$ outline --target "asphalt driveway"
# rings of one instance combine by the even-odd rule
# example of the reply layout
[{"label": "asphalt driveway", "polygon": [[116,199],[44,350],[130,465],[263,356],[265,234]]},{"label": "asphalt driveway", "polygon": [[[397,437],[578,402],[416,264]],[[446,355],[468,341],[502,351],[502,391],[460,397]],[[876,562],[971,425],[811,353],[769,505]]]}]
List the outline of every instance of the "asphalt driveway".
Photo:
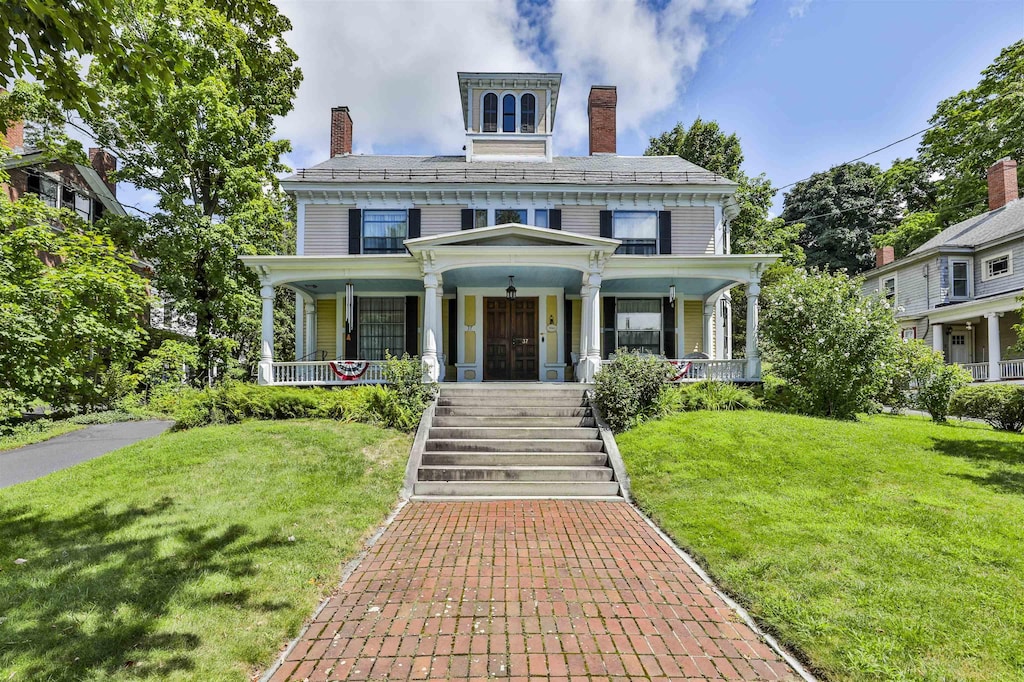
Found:
[{"label": "asphalt driveway", "polygon": [[116,450],[144,439],[158,435],[169,429],[173,422],[153,420],[94,425],[38,443],[0,453],[0,488],[35,479]]}]

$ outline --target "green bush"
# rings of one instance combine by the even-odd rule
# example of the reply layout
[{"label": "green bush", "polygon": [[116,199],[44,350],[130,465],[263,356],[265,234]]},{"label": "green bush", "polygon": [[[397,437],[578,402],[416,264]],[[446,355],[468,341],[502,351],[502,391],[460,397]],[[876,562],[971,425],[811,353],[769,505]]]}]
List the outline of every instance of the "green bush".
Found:
[{"label": "green bush", "polygon": [[761,405],[764,409],[784,413],[795,414],[800,412],[798,404],[799,398],[790,387],[786,381],[770,374],[766,374],[759,389],[754,392],[756,397],[760,399]]},{"label": "green bush", "polygon": [[661,405],[663,392],[667,390],[666,381],[672,376],[673,368],[668,362],[658,356],[630,351],[617,353],[614,359],[600,370],[595,377],[594,400],[611,429],[617,432],[625,430],[656,414]]},{"label": "green bush", "polygon": [[755,409],[760,407],[760,402],[751,391],[731,383],[707,380],[685,384],[670,389],[664,394],[668,397],[662,402],[665,412],[707,410],[732,410]]},{"label": "green bush", "polygon": [[950,414],[963,418],[971,418],[984,420],[995,428],[1001,430],[1019,432],[1024,428],[1024,386],[997,384],[981,384],[967,386],[961,389],[953,396],[950,406]]},{"label": "green bush", "polygon": [[166,339],[160,345],[149,352],[138,364],[136,368],[140,383],[150,392],[161,386],[169,386],[176,389],[184,384],[187,378],[188,368],[195,367],[198,361],[198,351],[195,345],[173,339]]},{"label": "green bush", "polygon": [[950,412],[951,399],[960,390],[972,382],[971,373],[958,364],[947,364],[941,352],[928,349],[921,341],[913,341],[906,345],[920,345],[926,350],[915,354],[911,371],[911,376],[916,389],[915,403],[919,408],[928,412],[934,421],[940,423],[945,422]]}]

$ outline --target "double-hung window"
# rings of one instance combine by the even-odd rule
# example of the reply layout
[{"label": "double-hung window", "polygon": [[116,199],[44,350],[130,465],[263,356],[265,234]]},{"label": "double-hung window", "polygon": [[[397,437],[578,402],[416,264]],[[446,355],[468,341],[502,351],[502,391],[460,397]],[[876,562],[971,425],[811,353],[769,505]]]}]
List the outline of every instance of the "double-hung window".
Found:
[{"label": "double-hung window", "polygon": [[660,299],[621,299],[616,299],[616,348],[637,350],[654,354],[661,353],[662,317],[662,303]]},{"label": "double-hung window", "polygon": [[508,208],[504,209],[495,209],[495,220],[494,224],[499,225],[510,223],[526,224],[528,221],[528,213],[527,209],[517,209]]},{"label": "double-hung window", "polygon": [[400,253],[404,251],[404,242],[408,237],[408,212],[403,209],[398,210],[363,210],[362,215],[363,222],[362,243],[362,253],[374,254]]},{"label": "double-hung window", "polygon": [[624,254],[645,255],[653,255],[657,253],[658,223],[658,215],[656,211],[615,211],[613,215],[613,238],[623,242],[616,252]]},{"label": "double-hung window", "polygon": [[983,280],[997,279],[1012,274],[1012,258],[1011,253],[1003,253],[983,260]]},{"label": "double-hung window", "polygon": [[56,181],[51,178],[33,173],[28,175],[26,188],[28,192],[37,194],[40,200],[51,207],[57,207],[60,186]]},{"label": "double-hung window", "polygon": [[396,356],[401,356],[405,351],[405,307],[406,299],[402,297],[360,297],[358,301],[357,340],[360,358],[367,360],[385,360],[385,350]]},{"label": "double-hung window", "polygon": [[970,294],[969,267],[968,261],[964,260],[955,260],[951,262],[951,292],[953,298],[968,298]]},{"label": "double-hung window", "polygon": [[888,277],[883,280],[883,285],[882,287],[883,293],[886,299],[891,300],[895,299],[896,295],[896,277],[895,276]]},{"label": "double-hung window", "polygon": [[548,209],[504,208],[496,209],[475,209],[473,215],[475,228],[514,223],[545,228],[549,226]]}]

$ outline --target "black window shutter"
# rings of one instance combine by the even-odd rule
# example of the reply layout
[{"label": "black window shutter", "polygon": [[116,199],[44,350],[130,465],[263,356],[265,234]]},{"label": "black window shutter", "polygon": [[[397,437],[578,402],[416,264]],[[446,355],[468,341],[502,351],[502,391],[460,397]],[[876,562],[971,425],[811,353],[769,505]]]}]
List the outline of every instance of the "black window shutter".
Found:
[{"label": "black window shutter", "polygon": [[548,221],[550,229],[558,230],[562,230],[561,217],[561,209],[550,209],[548,212]]},{"label": "black window shutter", "polygon": [[419,238],[421,235],[421,210],[416,208],[408,209],[408,238],[411,239]]},{"label": "black window shutter", "polygon": [[347,334],[344,347],[344,355],[346,360],[353,360],[358,359],[358,331],[357,327],[358,323],[358,304],[359,298],[354,296],[352,310],[352,328]]},{"label": "black window shutter", "polygon": [[602,210],[600,213],[600,236],[604,238],[612,238],[612,211],[606,210]]},{"label": "black window shutter", "polygon": [[[662,299],[663,333],[663,354],[668,358],[674,358],[676,354],[675,309],[667,296]],[[677,300],[675,304],[680,306],[681,302]]]},{"label": "black window shutter", "polygon": [[659,254],[671,254],[671,240],[672,224],[670,211],[659,211]]},{"label": "black window shutter", "polygon": [[566,364],[570,364],[573,350],[572,343],[572,301],[568,299],[564,299],[563,332],[564,357]]},{"label": "black window shutter", "polygon": [[616,303],[616,299],[610,296],[602,297],[603,317],[603,327],[601,355],[603,359],[608,359],[610,353],[615,352]]},{"label": "black window shutter", "polygon": [[446,330],[445,341],[447,343],[446,364],[453,366],[456,364],[458,357],[458,347],[460,340],[458,330],[458,298],[448,299],[448,329]]},{"label": "black window shutter", "polygon": [[348,230],[349,254],[361,254],[361,249],[362,213],[360,209],[349,209],[349,225]]},{"label": "black window shutter", "polygon": [[462,209],[461,216],[461,229],[466,230],[473,229],[474,225],[474,209]]},{"label": "black window shutter", "polygon": [[418,310],[420,297],[415,296],[406,296],[405,324],[405,352],[412,356],[419,355],[419,350],[417,342],[418,334]]}]

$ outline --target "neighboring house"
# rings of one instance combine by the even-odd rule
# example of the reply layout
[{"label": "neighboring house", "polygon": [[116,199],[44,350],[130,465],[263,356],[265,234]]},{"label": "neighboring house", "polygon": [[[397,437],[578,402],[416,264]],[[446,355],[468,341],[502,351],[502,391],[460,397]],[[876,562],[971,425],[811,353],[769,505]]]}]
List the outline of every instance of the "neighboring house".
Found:
[{"label": "neighboring house", "polygon": [[[386,352],[420,354],[429,378],[473,382],[497,380],[589,381],[617,348],[637,348],[678,360],[679,378],[757,379],[756,308],[760,275],[776,256],[729,254],[729,220],[737,215],[736,183],[677,157],[630,157],[616,155],[616,88],[594,85],[589,94],[590,156],[553,156],[560,73],[458,73],[466,140],[463,154],[452,156],[352,155],[353,124],[347,106],[331,110],[331,159],[284,179],[282,185],[297,203],[297,254],[241,257],[261,277],[263,302],[261,383],[343,383],[380,380],[380,362]],[[276,285],[296,291],[296,358],[273,358],[273,296]],[[755,314],[749,315],[746,359],[731,360],[729,289],[745,285]]]},{"label": "neighboring house", "polygon": [[[106,215],[122,216],[127,213],[116,197],[117,186],[109,177],[117,168],[117,160],[110,152],[99,148],[89,148],[89,165],[67,163],[48,159],[42,151],[25,144],[23,121],[17,121],[3,132],[4,141],[13,154],[2,162],[2,166],[9,175],[9,180],[0,186],[10,200],[14,201],[33,193],[49,206],[74,210],[86,223],[94,223]],[[159,329],[187,336],[194,336],[194,325],[189,325],[185,319],[164,314],[168,302],[157,292],[152,293],[158,302],[149,310],[147,326],[152,329]],[[145,276],[152,276],[151,266],[136,258],[135,269]],[[49,254],[41,254],[44,259],[51,258]]]},{"label": "neighboring house", "polygon": [[1024,203],[1018,199],[1017,162],[1003,158],[988,169],[989,211],[951,226],[903,258],[894,261],[891,246],[876,252],[876,268],[866,273],[866,291],[883,291],[893,301],[902,336],[922,339],[944,354],[948,361],[964,365],[977,380],[1024,379],[1024,354],[1014,350],[1017,335],[1012,326],[1021,323],[1019,298],[1024,292]]}]

